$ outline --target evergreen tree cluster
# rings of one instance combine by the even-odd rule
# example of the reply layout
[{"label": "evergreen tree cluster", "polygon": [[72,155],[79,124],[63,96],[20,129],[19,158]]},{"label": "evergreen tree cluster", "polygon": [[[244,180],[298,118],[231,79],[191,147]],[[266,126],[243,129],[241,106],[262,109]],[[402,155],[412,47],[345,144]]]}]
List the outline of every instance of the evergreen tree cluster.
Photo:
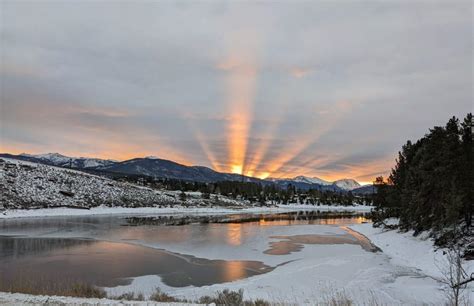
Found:
[{"label": "evergreen tree cluster", "polygon": [[210,183],[186,181],[174,179],[162,178],[156,178],[148,176],[124,175],[114,174],[114,179],[127,181],[133,183],[146,186],[157,189],[163,189],[175,191],[182,191],[179,197],[180,201],[185,202],[186,198],[185,192],[201,192],[202,199],[211,199],[211,194],[225,196],[240,200],[249,201],[250,203],[271,204],[288,204],[293,203],[315,205],[341,205],[348,206],[356,204],[363,205],[371,205],[373,194],[355,195],[351,192],[339,191],[340,192],[326,190],[324,191],[318,189],[302,190],[291,184],[284,188],[272,183],[264,184],[252,182],[230,181],[223,181]]},{"label": "evergreen tree cluster", "polygon": [[413,229],[417,233],[427,230],[440,231],[455,226],[461,225],[466,230],[471,230],[474,205],[473,195],[474,187],[473,129],[472,131],[473,120],[472,113],[469,113],[461,123],[456,117],[452,117],[445,126],[437,126],[433,128],[422,138],[414,143],[408,141],[399,153],[395,166],[386,182],[382,177],[378,177],[374,183],[377,188],[377,193],[374,197],[374,203],[377,208],[375,215],[375,223],[389,217],[399,217],[399,227],[406,230]]}]

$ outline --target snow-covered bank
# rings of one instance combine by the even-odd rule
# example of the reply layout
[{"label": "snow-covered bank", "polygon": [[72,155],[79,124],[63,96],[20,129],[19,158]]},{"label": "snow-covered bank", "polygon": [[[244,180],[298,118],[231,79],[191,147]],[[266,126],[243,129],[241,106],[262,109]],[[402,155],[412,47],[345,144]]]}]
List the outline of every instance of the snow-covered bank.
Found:
[{"label": "snow-covered bank", "polygon": [[10,293],[0,292],[0,304],[13,305],[140,305],[145,306],[143,305],[172,306],[186,306],[201,305],[199,304],[177,303],[165,303],[149,301],[124,301],[108,299],[68,297],[58,296],[49,296],[33,295],[17,293]]},{"label": "snow-covered bank", "polygon": [[[434,247],[434,241],[426,235],[421,235],[417,237],[413,237],[413,231],[401,233],[396,230],[385,230],[381,228],[375,228],[370,224],[356,224],[349,227],[364,235],[383,251],[389,257],[392,264],[415,269],[432,278],[439,279],[443,278],[442,269],[447,266],[446,250]],[[474,261],[465,261],[463,265],[468,274],[474,273]],[[470,295],[470,301],[474,303],[474,284],[471,284],[466,290]]]},{"label": "snow-covered bank", "polygon": [[270,213],[303,210],[336,211],[345,211],[368,212],[371,210],[372,206],[331,206],[323,205],[319,206],[307,205],[293,205],[278,205],[274,207],[244,207],[240,208],[212,207],[185,207],[181,206],[167,207],[141,207],[137,208],[100,206],[89,209],[57,208],[52,208],[28,210],[6,210],[0,213],[0,219],[21,218],[49,217],[60,216],[82,216],[105,215],[132,215],[151,214],[155,215],[164,214],[219,214],[242,213]]},{"label": "snow-covered bank", "polygon": [[[226,260],[253,260],[262,262],[276,268],[271,272],[250,277],[202,287],[175,287],[167,286],[158,275],[145,275],[134,278],[131,284],[127,285],[105,288],[109,296],[116,296],[132,291],[148,296],[158,287],[168,294],[180,298],[195,300],[205,295],[213,295],[218,291],[243,289],[245,299],[255,299],[259,298],[273,302],[312,305],[319,303],[327,303],[333,297],[343,295],[353,301],[354,305],[442,305],[445,298],[442,285],[429,274],[408,260],[411,257],[426,255],[430,241],[419,241],[395,232],[379,233],[377,229],[372,229],[371,224],[350,225],[351,228],[371,238],[384,252],[372,253],[356,244],[346,243],[340,244],[328,242],[322,243],[303,243],[303,248],[284,254],[276,255],[266,252],[274,241],[285,241],[284,237],[307,235],[322,237],[340,237],[347,235],[347,231],[338,224],[303,224],[288,226],[273,224],[233,224],[189,225],[177,227],[121,227],[112,233],[110,224],[99,223],[90,228],[86,227],[79,231],[65,224],[62,230],[56,228],[52,232],[47,225],[42,232],[35,229],[31,236],[52,237],[84,237],[121,243],[134,244],[207,259]],[[227,265],[223,273],[230,276],[239,276],[243,267],[235,264]],[[32,220],[18,220],[18,223],[44,221],[31,219]],[[418,256],[411,252],[416,249],[421,250]],[[408,252],[407,257],[393,254]],[[418,260],[421,262],[429,260],[428,256]],[[404,242],[406,240],[413,240],[413,244]],[[286,208],[272,208],[277,211]],[[22,232],[28,236],[28,229]],[[15,223],[15,220],[5,221]],[[417,247],[421,243],[424,247]]]}]

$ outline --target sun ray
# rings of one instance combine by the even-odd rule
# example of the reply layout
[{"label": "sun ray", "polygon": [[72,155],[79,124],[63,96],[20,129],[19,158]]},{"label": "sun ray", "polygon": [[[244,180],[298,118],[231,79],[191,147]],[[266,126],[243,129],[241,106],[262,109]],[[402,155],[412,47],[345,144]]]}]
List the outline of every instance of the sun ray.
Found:
[{"label": "sun ray", "polygon": [[212,169],[221,172],[222,170],[218,161],[210,147],[208,140],[206,139],[198,125],[194,121],[191,115],[183,111],[183,114],[185,114],[185,121],[187,124],[191,133],[196,141],[199,145],[202,151],[211,165]]},{"label": "sun ray", "polygon": [[347,114],[352,107],[352,103],[345,101],[340,101],[333,106],[330,112],[326,114],[322,122],[311,135],[307,135],[297,139],[289,150],[284,152],[275,158],[265,163],[257,172],[269,172],[271,176],[273,176],[290,162],[296,159],[309,147],[316,142],[325,134],[338,124],[341,119]]},{"label": "sun ray", "polygon": [[247,151],[248,139],[251,123],[253,119],[253,106],[255,95],[258,69],[256,61],[257,49],[258,42],[254,32],[242,31],[232,32],[233,39],[228,57],[217,65],[218,69],[223,70],[226,74],[226,83],[228,114],[228,125],[227,129],[228,149],[228,166],[230,172],[241,174],[244,168],[245,158]]},{"label": "sun ray", "polygon": [[279,100],[278,106],[272,114],[273,119],[266,126],[265,132],[257,144],[257,148],[252,156],[248,157],[249,161],[244,169],[244,173],[250,176],[251,174],[260,173],[256,176],[262,176],[270,174],[265,171],[257,171],[275,138],[278,133],[278,129],[282,123],[289,110],[292,100],[289,94],[296,83],[291,81],[287,83],[285,82],[286,86],[279,86]]}]

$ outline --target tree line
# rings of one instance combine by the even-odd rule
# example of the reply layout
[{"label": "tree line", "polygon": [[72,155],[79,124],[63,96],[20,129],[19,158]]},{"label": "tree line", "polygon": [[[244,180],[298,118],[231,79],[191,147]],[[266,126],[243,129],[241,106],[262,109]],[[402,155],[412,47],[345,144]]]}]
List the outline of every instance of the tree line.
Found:
[{"label": "tree line", "polygon": [[186,196],[183,192],[200,192],[203,199],[210,199],[212,195],[219,195],[250,202],[250,203],[271,204],[288,204],[292,203],[314,205],[343,205],[348,206],[356,204],[363,205],[372,205],[372,194],[354,194],[350,192],[313,189],[306,190],[300,189],[291,184],[285,187],[279,186],[273,183],[264,184],[253,182],[229,181],[223,181],[207,183],[203,182],[187,181],[168,178],[157,178],[146,176],[135,176],[131,175],[123,176],[118,176],[116,173],[114,179],[124,180],[157,189],[164,189],[174,191],[182,191],[180,198],[184,203]]},{"label": "tree line", "polygon": [[379,176],[374,182],[377,192],[373,199],[376,210],[374,217],[375,224],[382,223],[384,219],[394,217],[399,219],[399,228],[406,230],[414,230],[415,234],[428,230],[437,233],[451,234],[449,239],[453,240],[453,235],[461,235],[471,230],[474,205],[473,195],[474,189],[473,126],[473,116],[470,112],[461,123],[457,117],[452,117],[445,126],[435,126],[423,137],[415,142],[407,141],[398,154],[395,166],[387,179]]}]

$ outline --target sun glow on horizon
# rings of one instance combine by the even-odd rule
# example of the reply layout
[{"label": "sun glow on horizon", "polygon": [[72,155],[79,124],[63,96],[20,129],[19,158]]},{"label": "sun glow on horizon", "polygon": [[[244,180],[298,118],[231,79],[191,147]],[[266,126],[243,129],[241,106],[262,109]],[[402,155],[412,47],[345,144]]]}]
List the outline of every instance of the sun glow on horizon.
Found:
[{"label": "sun glow on horizon", "polygon": [[261,173],[257,176],[257,177],[261,179],[265,179],[269,177],[270,175],[270,173],[268,172],[263,172]]},{"label": "sun glow on horizon", "polygon": [[231,172],[235,174],[242,174],[242,166],[240,165],[233,165],[231,168]]}]

